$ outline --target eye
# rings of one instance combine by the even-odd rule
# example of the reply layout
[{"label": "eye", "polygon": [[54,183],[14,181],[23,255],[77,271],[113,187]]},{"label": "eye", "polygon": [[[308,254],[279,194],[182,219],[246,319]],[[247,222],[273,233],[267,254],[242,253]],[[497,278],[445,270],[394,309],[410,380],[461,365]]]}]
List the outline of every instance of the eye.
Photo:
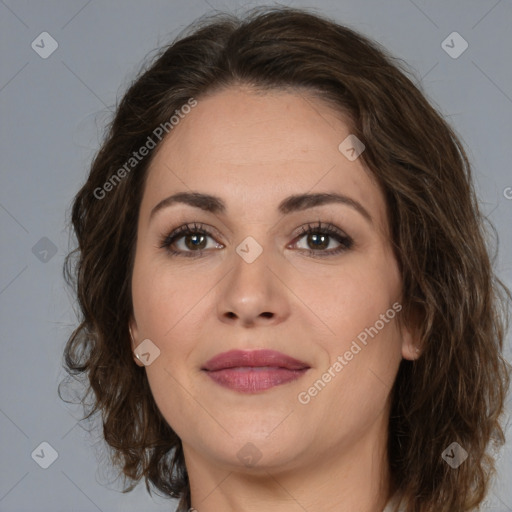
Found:
[{"label": "eye", "polygon": [[[324,257],[336,255],[348,250],[353,246],[353,239],[334,225],[319,222],[315,225],[310,224],[301,227],[295,241],[288,247],[295,248],[299,240],[304,239],[309,248],[297,247],[313,257]],[[174,230],[161,240],[160,247],[166,249],[169,254],[174,256],[199,257],[206,250],[224,248],[223,244],[216,242],[208,245],[208,238],[214,239],[210,229],[199,223],[193,223],[184,225]],[[339,246],[326,250],[331,246],[333,241]]]},{"label": "eye", "polygon": [[[300,228],[299,236],[299,240],[305,238],[305,242],[310,247],[303,249],[311,256],[325,257],[339,254],[350,249],[353,245],[353,239],[344,233],[338,228],[331,224],[323,225],[320,221],[315,225],[309,224]],[[334,241],[339,244],[338,247],[326,250],[331,244]],[[296,241],[294,245],[298,243]]]},{"label": "eye", "polygon": [[[176,255],[190,257],[194,257],[200,255],[203,250],[214,248],[221,248],[224,246],[216,242],[212,247],[208,247],[208,238],[212,238],[212,233],[202,224],[193,223],[184,225],[171,232],[169,235],[165,236],[161,242],[160,247],[165,249],[172,255]],[[172,248],[176,245],[177,249]]]}]

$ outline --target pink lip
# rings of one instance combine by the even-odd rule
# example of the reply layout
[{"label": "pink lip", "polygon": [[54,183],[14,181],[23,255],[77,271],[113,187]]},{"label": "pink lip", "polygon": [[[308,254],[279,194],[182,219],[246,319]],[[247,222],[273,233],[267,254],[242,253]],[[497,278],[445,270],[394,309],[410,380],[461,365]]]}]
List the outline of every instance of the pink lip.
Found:
[{"label": "pink lip", "polygon": [[237,391],[249,393],[265,390],[300,378],[310,367],[305,363],[284,354],[271,350],[258,350],[250,351],[232,350],[218,355],[209,360],[202,368],[214,381],[223,386]]}]

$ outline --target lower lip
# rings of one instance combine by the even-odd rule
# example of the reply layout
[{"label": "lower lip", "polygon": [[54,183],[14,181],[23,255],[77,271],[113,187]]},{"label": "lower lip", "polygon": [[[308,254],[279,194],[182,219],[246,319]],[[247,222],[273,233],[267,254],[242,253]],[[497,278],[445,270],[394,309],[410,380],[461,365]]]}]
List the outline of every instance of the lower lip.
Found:
[{"label": "lower lip", "polygon": [[236,391],[247,393],[262,391],[283,384],[299,379],[309,369],[291,370],[283,368],[242,367],[232,368],[214,371],[206,371],[207,375],[218,384]]}]

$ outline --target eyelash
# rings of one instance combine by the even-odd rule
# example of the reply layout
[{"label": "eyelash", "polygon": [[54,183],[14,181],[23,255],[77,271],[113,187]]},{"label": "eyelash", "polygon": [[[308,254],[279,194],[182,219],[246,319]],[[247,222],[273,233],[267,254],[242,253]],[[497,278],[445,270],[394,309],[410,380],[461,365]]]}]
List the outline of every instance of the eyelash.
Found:
[{"label": "eyelash", "polygon": [[[297,242],[306,235],[311,234],[327,235],[341,244],[338,248],[327,251],[323,250],[312,250],[302,249],[309,255],[313,257],[327,257],[337,255],[352,248],[353,244],[353,239],[345,234],[335,226],[329,223],[323,225],[320,221],[315,225],[309,224],[301,227],[299,232],[296,237]],[[195,223],[181,226],[162,238],[159,247],[166,250],[171,256],[200,257],[206,250],[188,251],[176,250],[170,248],[178,240],[188,235],[205,235],[213,238],[212,232],[202,224]]]}]

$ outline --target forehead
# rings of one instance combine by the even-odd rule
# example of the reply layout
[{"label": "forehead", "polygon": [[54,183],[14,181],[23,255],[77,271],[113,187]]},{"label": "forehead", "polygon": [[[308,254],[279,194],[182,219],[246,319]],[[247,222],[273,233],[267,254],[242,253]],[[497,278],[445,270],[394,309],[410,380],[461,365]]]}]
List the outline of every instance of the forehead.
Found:
[{"label": "forehead", "polygon": [[350,196],[365,205],[375,219],[385,219],[385,202],[378,185],[363,165],[361,159],[350,161],[339,151],[339,145],[350,133],[350,128],[341,115],[324,102],[306,93],[276,91],[263,94],[240,88],[230,88],[198,100],[197,106],[183,117],[161,144],[149,168],[142,210],[149,209],[165,197],[177,191],[198,191],[224,197],[227,204],[227,211],[235,214],[240,206],[255,213],[261,209],[272,210],[285,196],[310,192],[339,192]]}]

